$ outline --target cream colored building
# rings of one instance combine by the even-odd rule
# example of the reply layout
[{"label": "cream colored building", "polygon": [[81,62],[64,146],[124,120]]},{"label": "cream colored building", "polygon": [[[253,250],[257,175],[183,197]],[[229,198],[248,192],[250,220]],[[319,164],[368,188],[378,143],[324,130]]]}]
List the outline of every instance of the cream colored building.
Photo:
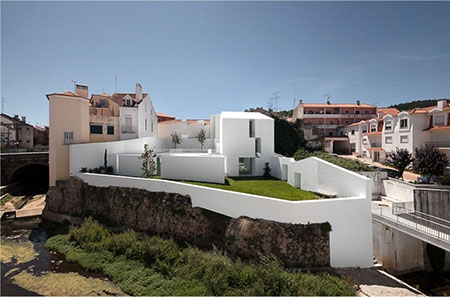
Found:
[{"label": "cream colored building", "polygon": [[75,143],[89,143],[89,107],[90,103],[88,98],[71,92],[65,92],[63,93],[54,93],[46,95],[49,102],[49,172],[50,176],[49,180],[50,186],[55,186],[56,180],[61,180],[69,178],[69,145]]}]

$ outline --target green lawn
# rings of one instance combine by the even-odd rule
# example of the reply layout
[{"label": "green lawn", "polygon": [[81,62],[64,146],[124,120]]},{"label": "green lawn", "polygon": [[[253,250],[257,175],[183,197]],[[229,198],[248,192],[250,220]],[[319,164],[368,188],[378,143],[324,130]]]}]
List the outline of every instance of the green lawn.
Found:
[{"label": "green lawn", "polygon": [[232,191],[264,196],[288,200],[308,200],[326,198],[317,194],[296,188],[290,185],[285,181],[274,178],[267,178],[259,176],[257,177],[227,177],[225,184],[208,183],[204,182],[182,181],[186,183],[215,188]]}]

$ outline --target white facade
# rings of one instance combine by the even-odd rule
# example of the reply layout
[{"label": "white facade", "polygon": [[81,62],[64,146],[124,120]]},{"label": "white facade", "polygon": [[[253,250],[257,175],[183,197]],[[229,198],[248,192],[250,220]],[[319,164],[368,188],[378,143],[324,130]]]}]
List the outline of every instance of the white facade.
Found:
[{"label": "white facade", "polygon": [[123,99],[125,104],[119,108],[120,120],[119,119],[120,127],[120,139],[122,140],[146,137],[152,136],[156,137],[158,134],[158,125],[157,116],[150,97],[148,94],[143,97],[141,84],[137,83],[136,86],[136,99],[134,100],[130,95],[126,95]]}]

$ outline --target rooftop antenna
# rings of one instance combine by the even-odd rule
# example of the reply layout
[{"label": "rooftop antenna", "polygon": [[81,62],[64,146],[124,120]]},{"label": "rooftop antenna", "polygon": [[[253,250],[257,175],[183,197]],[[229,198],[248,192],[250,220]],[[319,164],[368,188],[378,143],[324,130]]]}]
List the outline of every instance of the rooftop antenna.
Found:
[{"label": "rooftop antenna", "polygon": [[282,91],[280,91],[273,93],[273,94],[276,104],[276,110],[278,113],[278,105],[279,93]]},{"label": "rooftop antenna", "polygon": [[326,97],[326,101],[329,102],[331,97],[330,94],[331,93],[328,93],[324,95]]},{"label": "rooftop antenna", "polygon": [[72,80],[70,81],[74,83],[74,92],[76,92],[76,84],[77,84],[75,80]]},{"label": "rooftop antenna", "polygon": [[117,72],[115,75],[115,94],[117,91]]},{"label": "rooftop antenna", "polygon": [[296,97],[296,91],[295,82],[293,82],[293,95],[294,93],[293,100],[293,110],[295,109]]}]

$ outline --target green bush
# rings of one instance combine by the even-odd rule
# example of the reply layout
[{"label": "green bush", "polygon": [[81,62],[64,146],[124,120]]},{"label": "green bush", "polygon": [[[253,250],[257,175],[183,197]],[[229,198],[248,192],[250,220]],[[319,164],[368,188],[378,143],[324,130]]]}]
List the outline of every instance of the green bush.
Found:
[{"label": "green bush", "polygon": [[311,157],[317,157],[324,160],[339,166],[355,172],[363,172],[367,171],[369,172],[374,171],[374,169],[359,161],[360,160],[355,160],[339,157],[334,156],[322,151],[310,151],[301,147],[294,155],[294,160],[300,160]]},{"label": "green bush", "polygon": [[54,236],[47,241],[46,248],[65,253],[67,261],[78,263],[86,270],[103,272],[107,276],[126,293],[132,295],[155,295],[188,296],[225,295],[244,296],[267,295],[354,295],[355,293],[350,283],[338,277],[323,273],[315,274],[286,271],[280,263],[274,259],[263,257],[258,263],[250,264],[245,263],[240,260],[233,261],[217,249],[209,252],[201,251],[197,248],[191,247],[182,248],[172,241],[155,237],[145,240],[139,240],[137,234],[131,231],[116,234],[112,234],[106,230],[99,224],[91,219],[87,219],[80,227],[71,228],[69,234]]}]

